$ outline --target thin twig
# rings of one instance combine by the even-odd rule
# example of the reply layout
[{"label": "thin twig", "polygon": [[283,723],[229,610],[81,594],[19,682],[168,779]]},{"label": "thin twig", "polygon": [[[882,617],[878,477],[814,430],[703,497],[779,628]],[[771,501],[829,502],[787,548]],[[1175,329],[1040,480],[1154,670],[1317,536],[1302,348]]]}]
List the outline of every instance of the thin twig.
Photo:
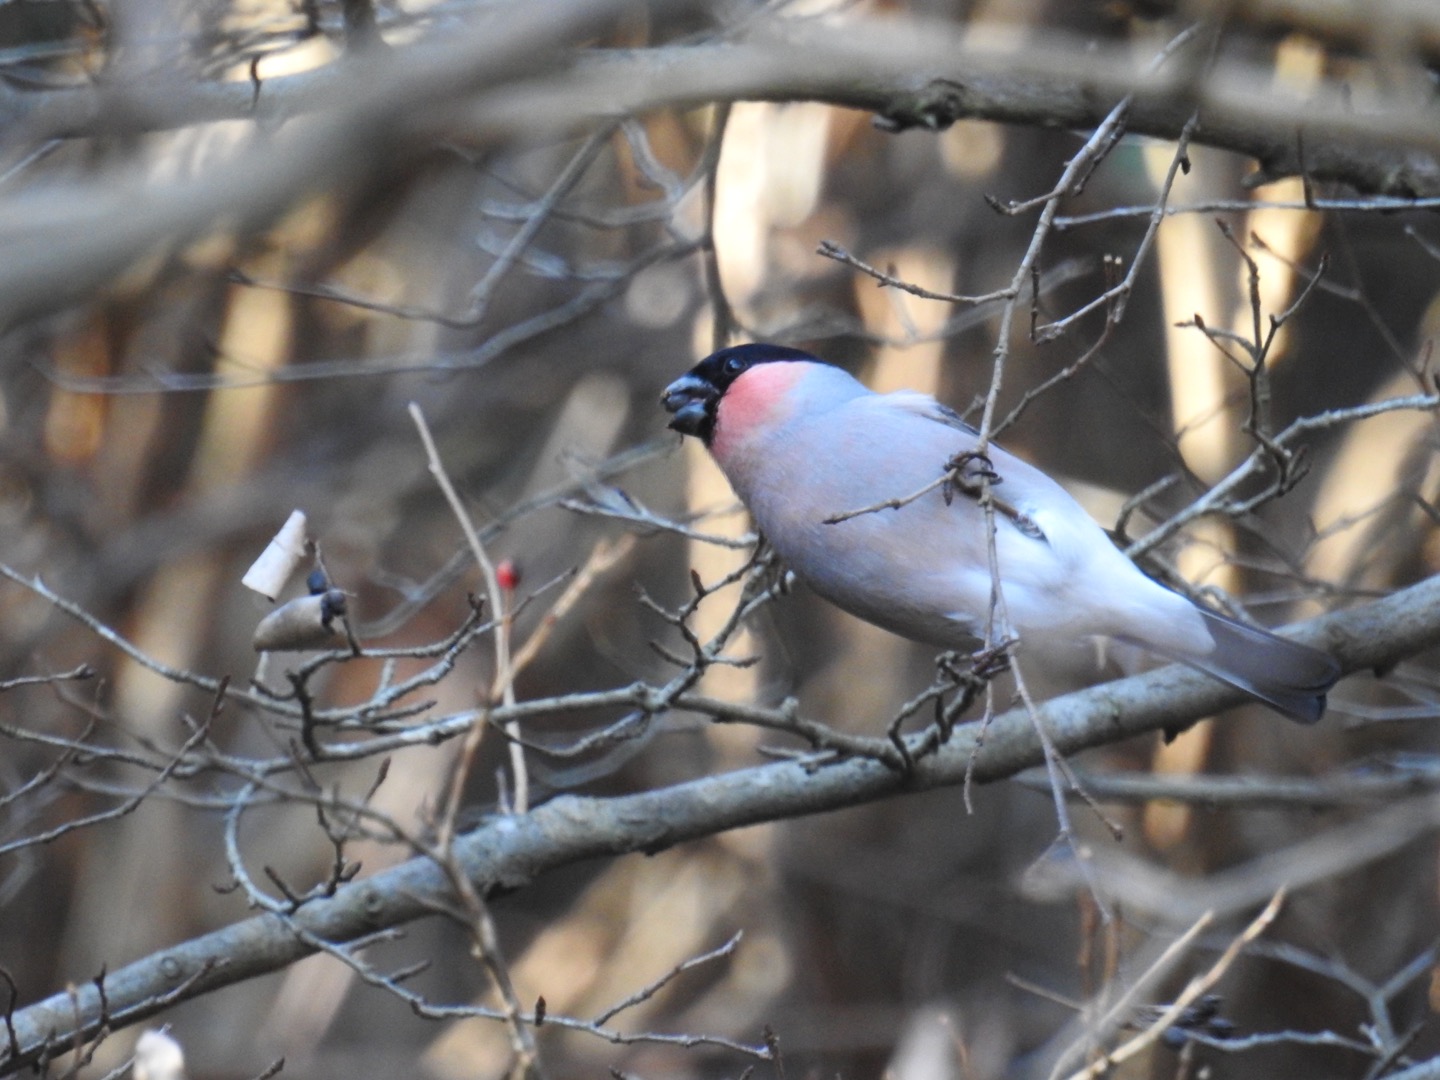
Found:
[{"label": "thin twig", "polygon": [[1285,897],[1285,889],[1275,893],[1263,911],[1244,929],[1206,972],[1192,979],[1176,999],[1140,1033],[1090,1066],[1071,1075],[1067,1080],[1093,1080],[1144,1051],[1160,1038],[1196,999],[1211,989],[1229,969],[1245,948],[1265,931],[1278,915]]},{"label": "thin twig", "polygon": [[[486,701],[487,708],[499,700],[508,707],[515,704],[510,650],[508,608],[496,571],[465,507],[449,478],[422,412],[417,403],[411,402],[408,409],[425,448],[428,468],[444,494],[464,534],[484,579],[491,610],[497,617],[494,635],[496,668],[494,682]],[[448,847],[461,796],[485,725],[477,723],[467,740],[451,782],[442,823],[442,848]],[[512,737],[509,748],[514,787],[513,812],[524,813],[528,808],[528,781],[523,746]],[[507,724],[506,732],[519,737],[519,720]]]}]

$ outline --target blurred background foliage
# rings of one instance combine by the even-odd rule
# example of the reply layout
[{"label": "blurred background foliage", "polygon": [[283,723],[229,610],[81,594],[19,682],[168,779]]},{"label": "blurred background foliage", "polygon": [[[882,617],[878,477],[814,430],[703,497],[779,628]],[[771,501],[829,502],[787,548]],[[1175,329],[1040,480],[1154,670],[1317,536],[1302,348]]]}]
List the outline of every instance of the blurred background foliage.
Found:
[{"label": "blurred background foliage", "polygon": [[[1006,214],[990,204],[1045,195],[1086,133],[977,120],[890,133],[864,113],[737,71],[733,105],[688,100],[616,119],[524,127],[556,65],[548,52],[473,77],[519,117],[488,127],[465,94],[404,98],[362,135],[302,112],[251,120],[196,88],[267,102],[267,84],[353,65],[403,71],[408,48],[514,16],[503,2],[17,1],[1,7],[0,228],[12,286],[0,356],[0,553],[164,665],[245,683],[258,671],[249,637],[268,607],[239,578],[292,508],[303,508],[366,645],[420,645],[451,633],[483,587],[405,408],[418,402],[475,520],[520,574],[517,641],[538,631],[567,574],[601,554],[604,564],[517,682],[522,699],[667,677],[649,641],[676,637],[636,596],[681,603],[692,570],[713,581],[747,554],[560,505],[640,506],[732,536],[747,526],[704,453],[665,432],[659,390],[725,335],[805,344],[881,389],[921,388],[964,410],[990,388],[999,307],[923,300],[816,252],[827,240],[892,277],[939,293],[984,294],[1007,286],[1035,233],[1035,211]],[[742,930],[734,955],[690,971],[625,1016],[632,1029],[779,1039],[787,1076],[1039,1076],[1075,1033],[1073,1007],[1112,977],[1123,984],[1207,902],[1226,931],[1267,899],[1281,858],[1298,884],[1264,949],[1241,957],[1221,984],[1223,1015],[1240,1034],[1329,1031],[1421,1059],[1437,1053],[1429,952],[1437,935],[1434,829],[1397,827],[1391,805],[1106,802],[1123,842],[1085,811],[1074,812],[1120,913],[1107,928],[1055,840],[1055,808],[1043,785],[941,791],[552,874],[493,905],[518,994],[557,1013],[590,1016]],[[1440,233],[1431,203],[1403,210],[1373,192],[1294,177],[1252,186],[1253,160],[1202,141],[1188,156],[1118,325],[1100,308],[1053,342],[1029,338],[1029,294],[1009,348],[1000,415],[1077,358],[1087,362],[1032,403],[1001,441],[1062,479],[1108,527],[1133,495],[1174,474],[1127,525],[1132,539],[1187,504],[1249,453],[1247,381],[1215,336],[1252,333],[1251,257],[1262,318],[1288,309],[1326,257],[1325,278],[1283,327],[1268,359],[1277,429],[1294,418],[1433,389],[1430,349],[1440,308]],[[132,812],[0,855],[0,960],[24,1003],[246,914],[221,846],[224,781],[204,776],[151,789],[112,759],[57,762],[57,750],[25,733],[174,749],[210,696],[159,675],[30,591],[0,586],[0,679],[93,668],[95,679],[10,687],[0,694],[4,841],[25,840],[136,798]],[[624,7],[567,31],[595,54],[677,50],[783,20],[837,27],[863,49],[867,24],[936,26],[1002,55],[1112,47],[1146,62],[1190,20],[1219,19],[1213,51],[1250,71],[1276,113],[1340,84],[1433,118],[1439,20],[1426,4],[926,2]],[[1431,413],[1411,410],[1316,430],[1296,489],[1242,519],[1198,519],[1158,552],[1151,568],[1236,597],[1272,626],[1391,590],[1435,570],[1439,478]],[[195,1076],[252,1076],[283,1054],[288,1076],[504,1076],[513,1048],[500,1023],[426,1020],[322,956],[172,1009],[167,1017]],[[1164,745],[1140,739],[1085,757],[1084,770],[1311,778],[1350,769],[1434,768],[1435,670],[1423,657],[1337,688],[1324,726],[1301,732],[1252,706]],[[732,651],[763,661],[707,673],[708,694],[773,705],[789,695],[839,729],[874,735],[931,677],[933,656],[798,593],[765,611]],[[1040,261],[1040,323],[1081,307],[1131,267],[1177,149],[1174,141],[1126,135],[1060,210]],[[536,791],[630,792],[758,762],[771,735],[681,716],[609,754],[531,763]],[[1158,1047],[1126,1075],[1209,1067],[1214,1075],[1377,1076],[1383,1054],[1289,1038],[1258,1048]],[[542,1028],[540,1057],[547,1075],[738,1076],[753,1063],[725,1049],[612,1044]],[[309,804],[257,804],[241,829],[245,860],[303,888],[327,876],[333,851]],[[465,932],[437,918],[411,927],[383,955],[431,962],[413,986],[435,1002],[490,1000]],[[419,832],[432,822],[460,747],[454,741],[395,754],[374,805]],[[479,647],[422,694],[437,714],[475,708],[492,682],[491,650]],[[213,739],[233,755],[273,755],[291,734],[234,706],[217,718]],[[384,665],[364,659],[335,667],[317,688],[328,708],[367,699]],[[487,738],[465,794],[469,821],[495,810],[504,747]],[[559,743],[621,714],[541,717],[526,734]],[[371,872],[413,854],[402,844],[354,840],[345,852]],[[318,783],[363,793],[376,762],[316,766]],[[1099,676],[1057,661],[1029,674],[1047,697]],[[100,1046],[87,1075],[121,1066],[137,1033],[123,1030]],[[1356,990],[1406,972],[1382,1010]],[[716,627],[734,602],[723,594],[700,607],[698,626]],[[271,655],[260,677],[278,687],[291,657]],[[1208,966],[1225,935],[1197,943],[1194,968]]]}]

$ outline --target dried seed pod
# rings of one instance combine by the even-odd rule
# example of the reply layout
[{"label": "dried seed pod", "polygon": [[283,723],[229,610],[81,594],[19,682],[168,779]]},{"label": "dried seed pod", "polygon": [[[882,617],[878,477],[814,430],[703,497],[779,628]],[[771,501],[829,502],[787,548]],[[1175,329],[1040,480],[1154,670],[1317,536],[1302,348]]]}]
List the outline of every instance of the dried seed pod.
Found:
[{"label": "dried seed pod", "polygon": [[324,647],[335,643],[342,636],[333,621],[345,612],[346,598],[342,590],[332,589],[320,594],[296,598],[282,605],[263,619],[256,628],[251,642],[256,651],[297,651]]},{"label": "dried seed pod", "polygon": [[135,1045],[133,1069],[133,1076],[138,1080],[185,1080],[185,1064],[182,1046],[166,1031],[151,1029],[142,1033]]},{"label": "dried seed pod", "polygon": [[307,555],[307,516],[297,508],[290,516],[242,578],[242,584],[273,601],[281,592],[299,564]]}]

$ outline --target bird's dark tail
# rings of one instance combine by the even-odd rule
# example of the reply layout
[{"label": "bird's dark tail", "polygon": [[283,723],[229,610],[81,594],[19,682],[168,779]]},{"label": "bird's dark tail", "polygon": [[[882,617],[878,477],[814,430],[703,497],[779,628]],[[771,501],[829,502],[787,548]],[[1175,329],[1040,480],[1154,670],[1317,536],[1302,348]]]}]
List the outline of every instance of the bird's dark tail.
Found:
[{"label": "bird's dark tail", "polygon": [[1207,657],[1176,657],[1251,694],[1293,720],[1308,724],[1318,721],[1325,710],[1327,692],[1342,674],[1340,664],[1328,653],[1243,624],[1208,609],[1200,608],[1216,648]]}]

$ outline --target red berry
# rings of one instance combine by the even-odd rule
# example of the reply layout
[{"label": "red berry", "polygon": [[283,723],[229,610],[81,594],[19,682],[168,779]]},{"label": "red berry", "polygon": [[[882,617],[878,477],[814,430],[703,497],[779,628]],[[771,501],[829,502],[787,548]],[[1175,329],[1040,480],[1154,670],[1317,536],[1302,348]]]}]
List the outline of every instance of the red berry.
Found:
[{"label": "red berry", "polygon": [[518,587],[521,576],[520,572],[513,560],[507,558],[498,563],[495,568],[497,582],[500,588],[508,592],[513,591]]}]

